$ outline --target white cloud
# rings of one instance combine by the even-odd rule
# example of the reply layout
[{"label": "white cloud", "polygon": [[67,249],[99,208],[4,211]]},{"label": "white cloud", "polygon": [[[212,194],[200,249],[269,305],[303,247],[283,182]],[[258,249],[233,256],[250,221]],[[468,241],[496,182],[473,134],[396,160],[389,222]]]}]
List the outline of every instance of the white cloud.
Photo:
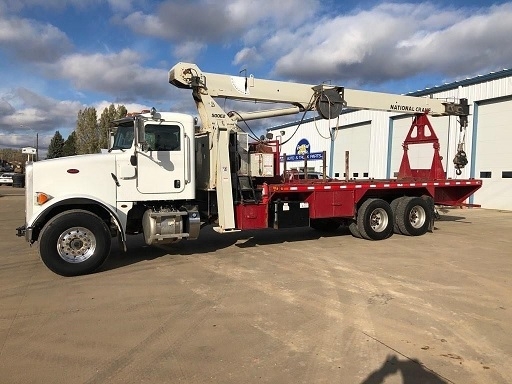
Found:
[{"label": "white cloud", "polygon": [[72,45],[66,34],[57,28],[49,24],[40,23],[29,19],[13,18],[7,19],[0,19],[0,47],[3,47],[7,52],[16,57],[25,61],[38,62],[52,62],[56,60],[71,49]]},{"label": "white cloud", "polygon": [[25,88],[17,88],[4,95],[0,103],[0,147],[13,147],[34,146],[36,135],[39,135],[39,144],[42,148],[47,144],[56,131],[59,130],[64,138],[74,129],[78,111],[86,107],[79,102],[67,100],[56,100],[36,93]]},{"label": "white cloud", "polygon": [[207,48],[206,44],[200,42],[194,41],[189,41],[183,43],[176,46],[173,52],[175,57],[180,61],[189,62],[195,61],[195,58],[203,51]]},{"label": "white cloud", "polygon": [[164,38],[171,36],[174,30],[173,26],[167,26],[164,20],[156,15],[149,15],[145,14],[141,11],[136,11],[118,21],[121,23],[131,28],[138,33],[149,36]]},{"label": "white cloud", "polygon": [[46,9],[56,10],[59,11],[64,9],[69,6],[72,6],[81,9],[93,5],[101,4],[104,0],[64,0],[22,0],[24,1],[16,0],[3,0],[3,4],[0,5],[0,11],[3,8],[8,11],[13,12],[18,12],[22,10],[27,8],[31,9],[39,7]]},{"label": "white cloud", "polygon": [[[480,9],[440,5],[433,3],[380,3],[376,6],[354,9],[337,1],[303,0],[168,0],[156,2],[125,0],[24,0],[5,0],[0,6],[0,58],[9,57],[9,63],[23,74],[24,66],[28,63],[32,72],[26,76],[15,76],[18,88],[11,96],[0,99],[0,129],[26,124],[38,130],[53,129],[73,122],[82,103],[71,101],[57,101],[20,88],[21,84],[43,90],[50,89],[50,81],[59,80],[52,91],[66,99],[76,98],[100,106],[103,99],[129,106],[134,110],[153,106],[171,108],[196,113],[190,92],[176,89],[167,83],[168,60],[174,61],[170,54],[182,61],[199,61],[201,67],[226,65],[221,71],[234,71],[230,65],[272,71],[268,77],[291,79],[311,83],[328,80],[342,85],[382,83],[426,75],[449,79],[509,67],[512,60],[512,44],[508,44],[512,31],[512,2]],[[113,40],[77,37],[80,51],[73,51],[73,44],[62,28],[36,20],[4,15],[15,10],[39,7],[63,13],[51,18],[57,23],[69,7],[82,8],[92,15],[107,3],[116,16],[105,14],[102,25],[98,24],[99,36],[105,36],[110,32],[108,20],[122,24]],[[106,45],[117,48],[107,53],[99,53]],[[73,110],[72,117],[64,118],[66,109]],[[212,61],[208,65],[200,62],[203,57]],[[3,87],[12,86],[12,81],[6,81]]]},{"label": "white cloud", "polygon": [[36,147],[36,137],[34,133],[30,135],[25,133],[21,134],[8,134],[0,133],[0,148],[13,148],[32,147]]},{"label": "white cloud", "polygon": [[43,131],[51,130],[57,127],[73,124],[76,119],[78,110],[84,107],[81,103],[75,101],[63,100],[56,100],[38,94],[25,88],[17,88],[3,98],[2,103],[2,113],[0,117],[0,130],[6,132],[35,131]]},{"label": "white cloud", "polygon": [[235,65],[243,66],[252,65],[256,65],[263,61],[263,57],[258,53],[257,47],[246,47],[241,50],[236,54],[234,59],[232,63]]},{"label": "white cloud", "polygon": [[303,0],[299,2],[295,0],[283,0],[279,1],[271,0],[262,0],[258,1],[248,0],[224,0],[225,8],[231,20],[247,27],[259,24],[269,27],[268,29],[279,29],[285,27],[289,28],[300,25],[310,19],[316,14],[320,7],[320,0]]},{"label": "white cloud", "polygon": [[118,100],[127,102],[137,99],[160,99],[169,97],[171,87],[167,81],[167,70],[149,68],[142,66],[142,57],[135,51],[126,49],[116,53],[102,54],[74,54],[64,57],[57,63],[46,68],[55,76],[69,80],[77,89],[100,92],[115,96]]},{"label": "white cloud", "polygon": [[[128,112],[141,112],[142,110],[146,110],[151,108],[151,106],[141,104],[137,103],[122,103],[126,108]],[[106,108],[108,109],[112,103],[113,105],[117,107],[120,103],[119,104],[110,102],[104,100],[99,102],[95,103],[94,107],[98,114],[98,118],[104,110]]]},{"label": "white cloud", "polygon": [[261,39],[268,31],[272,31],[277,28],[299,24],[313,15],[319,7],[320,0],[302,0],[299,7],[297,0],[282,0],[278,2],[274,0],[261,0],[257,1],[249,0],[166,0],[156,9],[154,14],[146,14],[137,10],[121,21],[139,33],[149,36],[153,36],[178,41],[195,41],[203,43],[235,40],[246,33],[249,40]]},{"label": "white cloud", "polygon": [[113,10],[116,12],[128,12],[132,10],[134,1],[132,0],[108,0],[108,2]]},{"label": "white cloud", "polygon": [[[512,60],[512,45],[503,43],[512,35],[512,4],[492,7],[475,15],[464,9],[441,12],[430,3],[420,4],[384,4],[368,10],[346,16],[324,19],[299,29],[293,34],[280,32],[263,44],[267,52],[282,53],[276,60],[275,71],[277,75],[304,81],[317,80],[354,81],[358,83],[375,83],[428,73],[452,76],[463,73],[472,73],[506,67]],[[442,14],[439,21],[430,16],[438,13]]]}]

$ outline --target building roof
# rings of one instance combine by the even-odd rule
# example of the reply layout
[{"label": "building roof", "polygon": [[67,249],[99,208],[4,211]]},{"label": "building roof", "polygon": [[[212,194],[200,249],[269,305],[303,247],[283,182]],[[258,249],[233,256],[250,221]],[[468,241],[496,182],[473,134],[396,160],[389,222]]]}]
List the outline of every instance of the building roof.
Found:
[{"label": "building roof", "polygon": [[480,83],[499,79],[507,77],[512,76],[512,69],[502,69],[504,70],[489,73],[485,75],[479,75],[474,77],[456,81],[433,87],[408,93],[405,95],[414,96],[424,96],[428,95],[458,88],[460,86],[468,86]]},{"label": "building roof", "polygon": [[[408,96],[425,96],[458,88],[460,86],[467,86],[512,76],[512,69],[505,69],[489,73],[484,75],[480,75],[473,77],[455,81],[450,83],[446,83],[441,85],[412,92],[405,94]],[[295,121],[268,128],[267,131],[295,126],[297,125],[298,121]],[[302,123],[307,123],[315,120],[317,117],[302,120]],[[341,111],[345,113],[353,112],[353,109]]]}]

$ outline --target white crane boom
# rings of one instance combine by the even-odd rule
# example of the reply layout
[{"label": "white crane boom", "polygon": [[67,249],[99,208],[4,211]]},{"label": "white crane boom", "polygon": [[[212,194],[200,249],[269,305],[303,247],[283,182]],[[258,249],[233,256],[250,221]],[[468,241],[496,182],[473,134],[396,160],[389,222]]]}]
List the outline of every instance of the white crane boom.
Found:
[{"label": "white crane boom", "polygon": [[206,96],[248,101],[282,103],[291,105],[294,107],[275,110],[240,113],[232,116],[234,120],[244,120],[289,114],[305,111],[317,110],[323,118],[332,118],[338,116],[343,108],[354,109],[364,109],[408,113],[425,113],[435,116],[450,115],[467,116],[469,111],[468,106],[464,102],[458,103],[423,97],[419,97],[350,89],[339,86],[306,84],[259,79],[252,76],[244,77],[202,72],[195,64],[185,63],[178,63],[169,71],[169,82],[177,87],[193,89],[196,102]]},{"label": "white crane boom", "polygon": [[[178,88],[191,89],[202,123],[201,131],[197,135],[208,136],[207,140],[209,161],[209,179],[207,189],[216,189],[219,221],[219,226],[215,229],[220,232],[235,230],[232,187],[232,172],[229,155],[230,133],[242,130],[236,125],[239,121],[294,114],[299,112],[316,110],[322,118],[331,119],[340,115],[343,109],[365,109],[409,113],[427,113],[434,116],[447,115],[459,115],[461,125],[466,126],[469,112],[467,100],[462,99],[460,103],[448,102],[435,99],[348,89],[343,87],[323,84],[314,86],[307,84],[257,79],[252,76],[244,77],[202,72],[196,64],[180,62],[169,71],[169,82]],[[285,108],[248,112],[234,112],[226,113],[213,98],[285,104],[291,105]]]}]

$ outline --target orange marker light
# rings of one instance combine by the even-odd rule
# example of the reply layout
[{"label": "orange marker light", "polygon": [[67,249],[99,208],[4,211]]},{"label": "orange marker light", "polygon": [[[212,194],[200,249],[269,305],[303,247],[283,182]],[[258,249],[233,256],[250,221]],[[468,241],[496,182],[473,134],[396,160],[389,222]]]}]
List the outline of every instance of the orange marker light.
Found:
[{"label": "orange marker light", "polygon": [[36,201],[37,205],[42,205],[44,204],[51,199],[53,197],[43,192],[36,192]]}]

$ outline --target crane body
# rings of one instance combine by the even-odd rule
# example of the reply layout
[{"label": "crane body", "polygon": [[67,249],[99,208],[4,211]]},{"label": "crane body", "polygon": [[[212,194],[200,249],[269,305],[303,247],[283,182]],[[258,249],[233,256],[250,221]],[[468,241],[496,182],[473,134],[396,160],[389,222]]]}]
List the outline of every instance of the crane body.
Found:
[{"label": "crane body", "polygon": [[[447,180],[439,155],[439,145],[436,135],[426,137],[425,131],[433,132],[428,116],[458,116],[462,128],[466,126],[469,108],[465,99],[456,102],[347,89],[341,86],[301,84],[202,72],[195,64],[178,63],[169,72],[169,82],[178,88],[190,90],[201,121],[201,126],[190,115],[152,110],[128,116],[113,123],[116,129],[113,146],[108,153],[56,159],[28,164],[26,168],[26,223],[17,230],[30,243],[38,242],[42,260],[54,273],[69,276],[93,272],[104,262],[110,251],[111,239],[116,236],[126,250],[126,236],[142,234],[148,245],[173,243],[198,238],[201,228],[211,224],[219,234],[249,229],[311,227],[320,231],[334,231],[341,225],[348,226],[354,236],[370,240],[382,240],[394,234],[420,236],[433,229],[434,205],[460,205],[481,186],[481,180]],[[240,128],[240,122],[315,110],[324,119],[334,119],[345,109],[368,109],[406,113],[416,115],[404,145],[404,158],[397,178],[386,180],[340,180],[323,177],[308,178],[305,155],[305,173],[301,175],[280,166],[280,144],[277,140],[249,141],[249,135]],[[408,145],[429,142],[435,147],[431,169],[411,169],[407,155]],[[279,104],[279,108],[251,111],[226,111],[217,103],[218,98]]]}]

